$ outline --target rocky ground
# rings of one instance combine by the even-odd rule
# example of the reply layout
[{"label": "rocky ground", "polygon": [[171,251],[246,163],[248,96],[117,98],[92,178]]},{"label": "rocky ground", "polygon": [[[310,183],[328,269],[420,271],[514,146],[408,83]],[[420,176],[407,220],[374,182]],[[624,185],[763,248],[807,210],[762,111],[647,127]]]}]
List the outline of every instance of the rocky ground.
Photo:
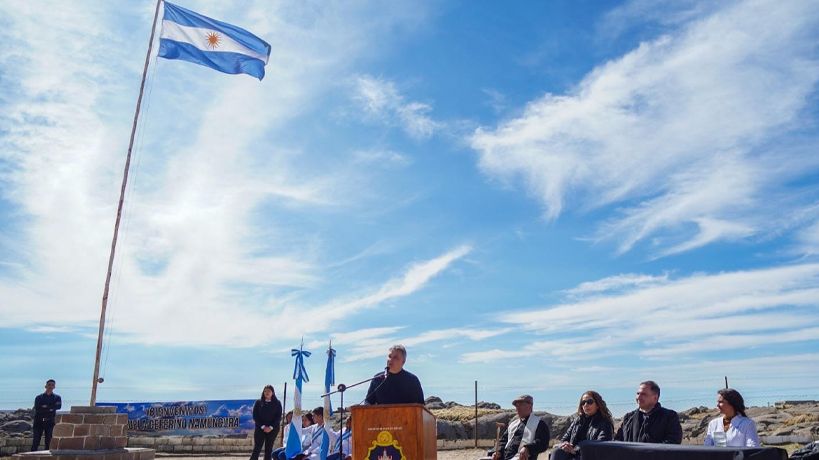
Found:
[{"label": "rocky ground", "polygon": [[[819,401],[797,402],[779,403],[770,407],[754,407],[747,410],[748,416],[756,421],[760,436],[771,437],[801,437],[819,440]],[[445,403],[434,396],[427,399],[427,406],[438,418],[438,439],[454,440],[463,439],[474,439],[475,423],[475,406],[460,406],[453,402]],[[701,443],[710,420],[718,415],[716,408],[696,407],[679,412],[684,434],[684,443],[697,444]],[[479,403],[478,432],[479,438],[486,439],[494,438],[496,433],[496,422],[507,423],[514,415],[514,410],[501,408],[493,403]],[[536,415],[540,416],[549,423],[551,436],[555,439],[564,433],[570,422],[570,417],[535,411]],[[620,421],[616,419],[615,426]]]},{"label": "rocky ground", "polygon": [[[819,440],[819,401],[796,402],[778,403],[770,407],[753,407],[748,410],[748,415],[756,421],[760,436],[769,437],[802,437]],[[438,435],[439,439],[456,447],[463,444],[463,448],[468,447],[466,440],[474,439],[475,424],[474,420],[475,406],[463,406],[453,402],[446,403],[434,396],[427,399],[427,407],[438,417]],[[679,412],[686,443],[697,444],[701,442],[709,420],[717,416],[717,410],[712,408],[696,407]],[[508,423],[515,412],[511,409],[503,409],[495,403],[478,403],[478,434],[480,439],[489,440],[494,439],[496,432],[496,422]],[[31,412],[27,409],[19,409],[15,411],[0,411],[0,437],[31,437]],[[557,439],[566,429],[570,421],[570,416],[552,414],[544,412],[535,412],[549,423],[552,437]]]}]

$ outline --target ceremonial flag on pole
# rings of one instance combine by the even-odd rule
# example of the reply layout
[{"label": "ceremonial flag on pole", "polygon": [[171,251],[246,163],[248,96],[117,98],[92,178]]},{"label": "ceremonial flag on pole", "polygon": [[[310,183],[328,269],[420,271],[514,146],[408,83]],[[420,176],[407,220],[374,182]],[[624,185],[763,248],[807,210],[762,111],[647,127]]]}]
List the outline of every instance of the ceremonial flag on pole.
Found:
[{"label": "ceremonial flag on pole", "polygon": [[295,364],[293,378],[295,379],[294,402],[293,416],[291,421],[285,453],[288,459],[296,456],[302,452],[301,437],[301,401],[302,385],[304,381],[309,381],[309,377],[304,366],[304,359],[312,354],[308,351],[303,351],[303,341],[300,348],[291,350],[291,356],[295,356]]},{"label": "ceremonial flag on pole", "polygon": [[330,439],[327,430],[326,426],[327,422],[325,422],[325,427],[321,430],[322,434],[322,442],[319,455],[320,460],[327,460],[329,452],[330,446]]},{"label": "ceremonial flag on pole", "polygon": [[[334,360],[336,355],[336,351],[332,347],[331,341],[327,353],[328,357],[326,366],[325,377],[325,394],[329,393],[334,382]],[[329,417],[333,415],[332,407],[330,397],[329,395],[324,397],[324,406],[325,416]]]},{"label": "ceremonial flag on pole", "polygon": [[168,59],[179,59],[202,65],[229,74],[245,73],[261,80],[265,73],[264,67],[267,63],[271,50],[270,44],[244,29],[213,19],[165,1],[160,42],[159,56]]}]

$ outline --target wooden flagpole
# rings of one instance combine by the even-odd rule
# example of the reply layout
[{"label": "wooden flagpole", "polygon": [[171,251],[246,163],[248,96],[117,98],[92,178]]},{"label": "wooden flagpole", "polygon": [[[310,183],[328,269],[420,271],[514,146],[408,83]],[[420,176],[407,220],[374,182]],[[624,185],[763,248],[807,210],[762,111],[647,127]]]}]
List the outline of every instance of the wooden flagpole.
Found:
[{"label": "wooden flagpole", "polygon": [[157,0],[148,49],[146,55],[139,93],[135,111],[125,165],[111,247],[102,300],[97,346],[90,401],[90,406],[95,407],[97,387],[99,380],[99,371],[108,298],[117,240],[121,219],[133,146],[144,90],[147,73],[160,5],[162,0]]}]

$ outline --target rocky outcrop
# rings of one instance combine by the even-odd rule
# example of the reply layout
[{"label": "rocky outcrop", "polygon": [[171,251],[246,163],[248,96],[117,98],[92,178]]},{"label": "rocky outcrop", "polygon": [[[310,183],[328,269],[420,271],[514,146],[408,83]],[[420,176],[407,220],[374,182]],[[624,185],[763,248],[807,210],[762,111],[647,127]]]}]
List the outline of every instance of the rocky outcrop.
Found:
[{"label": "rocky outcrop", "polygon": [[[747,409],[748,416],[755,420],[760,436],[773,442],[805,442],[819,438],[819,403],[808,401],[800,402],[779,403],[769,407],[754,407]],[[455,406],[449,407],[438,398],[431,397],[428,402],[439,403],[442,407],[430,410],[438,417],[439,439],[453,440],[474,439],[475,433],[474,406]],[[718,416],[718,411],[714,408],[699,406],[679,412],[684,435],[684,444],[698,444],[702,442],[710,420]],[[477,426],[479,439],[494,439],[497,431],[497,423],[507,424],[515,414],[514,410],[483,407],[479,403],[479,414]],[[563,416],[542,412],[534,412],[549,425],[551,437],[556,440],[566,431],[572,416]],[[615,419],[615,428],[619,425],[620,419]]]}]

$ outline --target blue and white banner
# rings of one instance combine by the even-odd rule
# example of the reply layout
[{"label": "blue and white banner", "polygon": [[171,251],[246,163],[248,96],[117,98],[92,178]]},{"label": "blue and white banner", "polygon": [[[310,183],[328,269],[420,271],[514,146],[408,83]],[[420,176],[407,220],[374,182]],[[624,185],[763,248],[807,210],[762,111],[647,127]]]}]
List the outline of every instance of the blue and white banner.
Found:
[{"label": "blue and white banner", "polygon": [[291,356],[295,357],[295,363],[293,377],[295,380],[294,403],[293,416],[291,422],[285,454],[287,458],[292,458],[301,453],[301,429],[301,402],[302,404],[301,395],[304,381],[310,382],[304,363],[304,358],[310,356],[311,352],[303,350],[303,340],[300,349],[291,349]]},{"label": "blue and white banner", "polygon": [[229,74],[245,73],[261,80],[265,74],[264,68],[268,61],[271,50],[270,45],[250,32],[236,26],[212,19],[168,2],[164,2],[164,11],[160,41],[159,57],[170,59],[179,59],[202,65]]},{"label": "blue and white banner", "polygon": [[255,428],[252,416],[252,411],[255,400],[222,400],[171,402],[142,402],[112,403],[98,402],[97,406],[115,406],[117,413],[124,413],[128,415],[128,429],[130,433],[144,435],[225,435],[246,434]]}]

